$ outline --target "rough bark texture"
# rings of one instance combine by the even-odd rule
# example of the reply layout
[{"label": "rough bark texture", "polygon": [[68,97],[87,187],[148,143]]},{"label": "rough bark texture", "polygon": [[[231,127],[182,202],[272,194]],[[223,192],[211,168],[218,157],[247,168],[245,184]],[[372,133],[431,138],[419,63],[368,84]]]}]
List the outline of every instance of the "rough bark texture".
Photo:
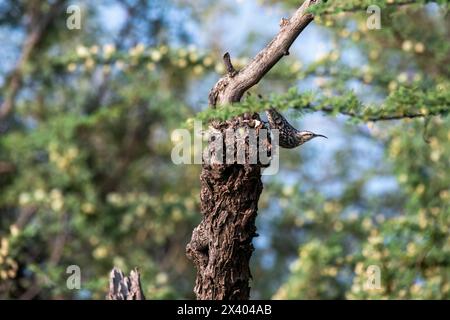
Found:
[{"label": "rough bark texture", "polygon": [[[250,297],[249,281],[251,277],[249,262],[253,249],[252,240],[256,233],[255,220],[257,215],[258,201],[263,188],[261,177],[262,164],[218,164],[213,161],[208,161],[203,164],[201,176],[201,211],[203,218],[200,224],[194,229],[191,240],[186,249],[187,255],[197,267],[197,277],[194,291],[199,300],[215,299],[244,300]],[[260,52],[246,67],[239,71],[235,71],[228,53],[224,55],[224,62],[228,73],[218,81],[211,91],[209,97],[210,107],[231,103],[238,102],[246,91],[257,83],[282,57],[289,54],[289,48],[304,28],[313,20],[313,16],[305,11],[318,0],[306,0],[290,19],[281,19],[280,31],[267,47]],[[214,130],[224,133],[228,130],[248,130],[252,128],[262,129],[263,127],[257,114],[251,116],[247,114],[224,123],[213,123]],[[266,146],[270,150],[270,139],[261,139],[258,143]],[[217,157],[216,150],[212,150],[213,158]]]},{"label": "rough bark texture", "polygon": [[124,276],[123,272],[118,268],[114,267],[110,274],[109,285],[109,289],[108,300],[145,300],[145,297],[141,288],[140,275],[137,269],[131,271],[129,276]]},{"label": "rough bark texture", "polygon": [[[194,262],[198,269],[195,291],[199,299],[248,299],[250,290],[249,285],[250,274],[249,261],[253,250],[252,239],[256,234],[255,222],[258,200],[262,190],[261,170],[264,165],[259,162],[255,164],[236,164],[217,164],[216,161],[220,156],[215,148],[210,148],[211,160],[203,164],[201,179],[201,211],[203,215],[203,221],[194,229],[191,242],[187,245],[187,254]],[[234,155],[237,160],[237,144],[244,143],[247,147],[245,154],[245,159],[249,159],[253,150],[249,147],[248,132],[252,129],[260,130],[265,129],[259,119],[258,115],[254,115],[253,119],[237,118],[217,125],[216,130],[224,134],[238,128],[243,130],[241,143],[234,141],[235,145]],[[265,131],[258,140],[262,150],[270,156],[270,136]]]}]

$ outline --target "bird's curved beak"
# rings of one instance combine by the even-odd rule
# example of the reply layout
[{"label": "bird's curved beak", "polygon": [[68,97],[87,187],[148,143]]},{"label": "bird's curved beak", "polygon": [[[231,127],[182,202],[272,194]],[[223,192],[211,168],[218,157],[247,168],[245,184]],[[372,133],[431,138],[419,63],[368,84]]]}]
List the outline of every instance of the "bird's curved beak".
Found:
[{"label": "bird's curved beak", "polygon": [[319,134],[315,134],[313,135],[314,139],[316,137],[322,137],[327,139],[329,138],[324,135]]}]

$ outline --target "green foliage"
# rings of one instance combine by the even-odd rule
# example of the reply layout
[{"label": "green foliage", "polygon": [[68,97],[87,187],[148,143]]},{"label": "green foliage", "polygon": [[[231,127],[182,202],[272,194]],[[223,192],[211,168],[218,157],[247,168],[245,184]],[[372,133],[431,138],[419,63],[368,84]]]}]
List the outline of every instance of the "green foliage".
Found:
[{"label": "green foliage", "polygon": [[440,115],[445,116],[449,113],[450,96],[449,91],[443,88],[439,88],[425,92],[413,87],[402,87],[390,94],[382,105],[378,106],[372,105],[364,106],[353,91],[347,92],[343,95],[339,96],[318,96],[311,92],[299,93],[296,88],[289,90],[287,94],[281,95],[273,95],[268,100],[252,98],[247,98],[243,103],[223,106],[216,109],[208,109],[198,114],[197,119],[203,121],[208,121],[213,119],[226,120],[234,116],[237,116],[247,112],[257,113],[262,112],[272,107],[280,111],[291,109],[295,109],[302,113],[321,111],[333,115],[343,114],[355,119],[363,121],[374,121],[433,116]]},{"label": "green foliage", "polygon": [[[90,34],[80,34],[82,42],[76,45],[54,42],[54,47],[48,50],[45,46],[37,48],[24,73],[26,93],[16,99],[14,116],[4,122],[8,129],[0,135],[0,164],[11,164],[11,169],[0,173],[0,244],[0,298],[86,298],[103,299],[107,291],[109,272],[114,265],[126,270],[140,266],[146,296],[155,299],[189,296],[192,279],[191,267],[179,250],[198,219],[198,199],[196,190],[190,187],[197,180],[198,168],[186,168],[172,166],[170,132],[194,112],[179,99],[186,87],[188,78],[174,75],[170,59],[164,60],[164,45],[144,50],[148,53],[145,61],[137,59],[142,53],[143,44],[124,49],[117,44],[93,45],[88,47]],[[81,267],[82,291],[68,289],[66,285],[66,268],[73,264]],[[198,75],[198,62],[193,59],[183,67],[186,73]],[[167,87],[178,88],[180,96],[168,92]],[[68,54],[55,55],[55,46]],[[159,61],[159,71],[150,63]],[[159,23],[154,18],[150,23]],[[52,29],[47,36],[51,38]],[[185,51],[190,54],[195,50]]]},{"label": "green foliage", "polygon": [[[450,176],[448,172],[449,156],[448,139],[449,125],[437,120],[439,125],[429,133],[433,136],[429,144],[416,137],[420,127],[414,122],[390,130],[392,137],[387,145],[386,157],[392,162],[396,177],[404,193],[398,213],[391,215],[379,212],[376,207],[371,206],[358,209],[349,213],[350,208],[355,208],[355,202],[346,203],[347,193],[340,199],[328,200],[322,207],[298,206],[293,201],[286,210],[293,210],[292,218],[298,226],[310,234],[299,248],[299,256],[291,266],[291,275],[274,297],[279,298],[307,298],[392,299],[446,299],[450,297],[449,273],[450,249],[447,237],[450,223],[449,188]],[[367,287],[370,280],[369,266],[378,266],[381,270],[381,287],[372,289]],[[387,203],[382,207],[393,207]],[[298,210],[304,213],[298,215]],[[306,222],[302,216],[307,216]]]},{"label": "green foliage", "polygon": [[[449,21],[445,13],[426,14],[422,5],[404,6],[400,9],[388,8],[403,1],[371,2],[382,7],[383,27],[378,31],[367,30],[364,19],[368,16],[357,12],[368,4],[363,1],[329,1],[314,10],[326,14],[318,20],[334,34],[336,47],[330,54],[322,57],[301,71],[305,80],[315,75],[320,91],[314,94],[295,91],[271,99],[262,109],[272,105],[280,109],[297,108],[300,112],[321,111],[333,115],[344,115],[367,124],[371,135],[383,144],[386,166],[374,162],[371,169],[361,169],[357,161],[359,155],[353,136],[347,136],[345,145],[334,155],[333,174],[319,181],[333,184],[334,178],[345,185],[343,191],[325,198],[318,197],[309,203],[304,200],[306,186],[324,187],[306,174],[298,179],[303,183],[285,199],[281,217],[277,218],[282,234],[294,234],[299,246],[295,260],[290,265],[288,277],[273,297],[284,299],[327,299],[336,298],[359,299],[450,299],[448,230],[450,225],[449,194],[450,190],[449,159],[450,139],[448,114],[450,107],[448,92],[449,69],[442,59],[448,60],[449,47],[441,44],[449,39],[448,27]],[[374,178],[386,175],[386,170],[396,177],[397,185],[394,190],[383,190],[376,194],[366,194]],[[362,56],[357,58],[364,66],[356,67],[344,57],[349,49],[357,49]],[[380,287],[373,287],[371,265],[380,269]],[[289,241],[287,236],[277,236],[272,239],[274,246]],[[304,155],[304,164],[314,160],[313,155]],[[327,219],[326,205],[334,220]],[[404,119],[400,122],[372,122]],[[354,169],[358,178],[350,177]],[[418,117],[426,120],[409,120]],[[352,12],[336,14],[343,11]]]},{"label": "green foliage", "polygon": [[[0,298],[105,298],[110,268],[117,266],[127,271],[139,266],[147,298],[193,298],[194,269],[184,253],[191,231],[199,220],[199,166],[175,166],[171,160],[171,130],[190,124],[192,120],[228,119],[246,112],[262,112],[270,107],[302,115],[296,125],[307,128],[318,113],[324,127],[333,133],[323,150],[311,143],[295,151],[281,151],[280,173],[274,177],[264,177],[265,188],[260,201],[255,255],[252,261],[252,297],[286,299],[450,299],[450,245],[448,238],[450,223],[450,121],[448,115],[450,103],[450,21],[446,13],[449,1],[328,1],[312,9],[318,16],[311,27],[331,49],[323,54],[315,54],[312,62],[301,61],[295,54],[279,63],[253,92],[240,103],[197,112],[200,106],[192,106],[192,95],[202,93],[206,102],[208,88],[225,69],[219,58],[228,48],[211,51],[196,48],[179,22],[169,20],[168,10],[176,10],[190,22],[208,27],[209,18],[223,17],[226,2],[181,4],[176,1],[147,1],[127,22],[118,41],[100,25],[97,2],[86,5],[85,28],[70,34],[64,27],[64,16],[55,18],[23,70],[23,81],[12,114],[0,123]],[[50,2],[31,10],[28,1],[7,1],[0,8],[0,31],[28,30],[22,17],[46,9]],[[68,290],[66,268],[73,264],[81,266],[83,291]],[[367,5],[377,4],[382,10],[382,30],[367,30]],[[381,271],[380,289],[368,289],[368,266],[378,266]],[[8,95],[12,66],[1,66],[2,96]],[[232,57],[235,68],[241,69],[249,59],[243,51]],[[12,43],[8,50],[16,54],[22,46]],[[298,6],[298,1],[282,1],[291,8]],[[253,53],[253,41],[246,42]]]},{"label": "green foliage", "polygon": [[331,0],[329,1],[322,1],[316,6],[310,8],[310,12],[317,15],[328,14],[337,14],[343,12],[354,12],[359,10],[361,11],[365,10],[370,6],[376,5],[382,9],[385,9],[391,6],[395,7],[396,6],[408,5],[413,6],[420,7],[428,3],[436,3],[444,5],[448,4],[450,2],[447,0],[420,0],[416,1],[404,0],[358,0],[336,1]]}]

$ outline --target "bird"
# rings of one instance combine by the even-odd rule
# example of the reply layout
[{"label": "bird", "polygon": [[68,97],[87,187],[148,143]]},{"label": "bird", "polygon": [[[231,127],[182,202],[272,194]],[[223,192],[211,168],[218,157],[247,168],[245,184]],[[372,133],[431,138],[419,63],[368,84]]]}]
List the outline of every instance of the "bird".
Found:
[{"label": "bird", "polygon": [[265,111],[268,119],[270,130],[279,130],[279,146],[283,148],[290,149],[296,148],[301,145],[314,138],[319,137],[328,138],[325,136],[320,134],[316,134],[310,131],[302,131],[298,130],[291,125],[280,113],[273,108],[271,108]]}]

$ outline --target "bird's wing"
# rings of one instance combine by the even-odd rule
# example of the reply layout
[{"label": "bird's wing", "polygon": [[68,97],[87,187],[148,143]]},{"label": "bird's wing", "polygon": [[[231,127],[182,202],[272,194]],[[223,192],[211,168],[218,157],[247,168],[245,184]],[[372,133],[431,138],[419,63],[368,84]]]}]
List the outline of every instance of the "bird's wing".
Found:
[{"label": "bird's wing", "polygon": [[272,129],[276,129],[294,132],[298,131],[280,114],[280,113],[273,108],[271,108],[265,111],[268,118],[269,124],[271,128]]}]

